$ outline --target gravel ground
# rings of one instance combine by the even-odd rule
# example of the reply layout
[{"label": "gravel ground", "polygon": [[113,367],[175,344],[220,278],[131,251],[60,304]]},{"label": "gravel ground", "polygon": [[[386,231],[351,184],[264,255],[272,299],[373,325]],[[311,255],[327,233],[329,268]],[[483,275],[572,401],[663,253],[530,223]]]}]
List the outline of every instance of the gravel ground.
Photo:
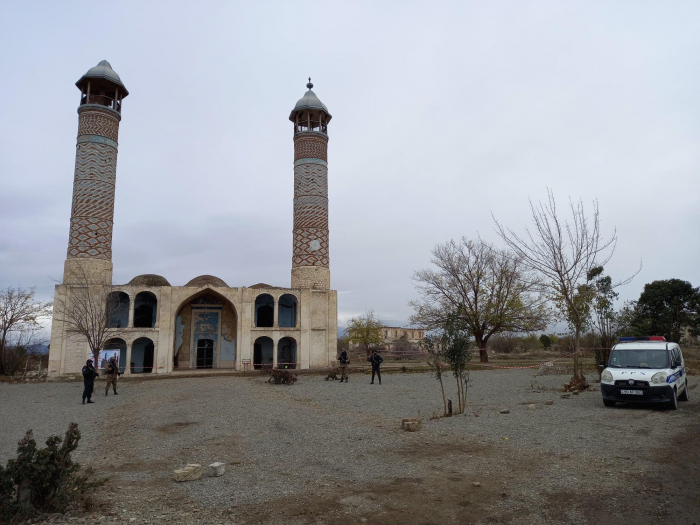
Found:
[{"label": "gravel ground", "polygon": [[[528,370],[473,371],[466,414],[449,418],[429,419],[443,410],[439,384],[430,374],[386,374],[382,385],[369,385],[369,377],[355,374],[346,385],[324,380],[322,376],[303,376],[291,387],[269,385],[261,378],[226,377],[123,381],[120,396],[96,396],[96,405],[80,406],[80,383],[0,385],[0,459],[7,460],[27,428],[33,428],[37,438],[64,432],[69,421],[77,421],[84,436],[76,458],[113,477],[96,512],[105,521],[148,523],[598,523],[614,516],[617,523],[643,523],[673,516],[676,523],[692,523],[698,519],[700,410],[698,380],[690,377],[691,400],[675,412],[648,407],[603,408],[599,390],[563,398],[559,390],[567,376],[536,377]],[[228,464],[225,476],[180,484],[172,482],[172,470],[188,463],[210,464],[216,460]],[[423,417],[423,429],[413,434],[399,430],[400,418]],[[453,381],[445,381],[448,397],[455,399]],[[84,516],[75,521],[96,522],[98,517]]]}]

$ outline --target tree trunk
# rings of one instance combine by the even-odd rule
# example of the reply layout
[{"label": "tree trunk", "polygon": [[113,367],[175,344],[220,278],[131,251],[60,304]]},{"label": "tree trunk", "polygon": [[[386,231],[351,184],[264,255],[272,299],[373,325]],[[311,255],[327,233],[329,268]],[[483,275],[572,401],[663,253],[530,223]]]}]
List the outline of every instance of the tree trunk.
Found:
[{"label": "tree trunk", "polygon": [[575,331],[574,354],[573,358],[574,366],[574,371],[573,378],[576,380],[580,379],[579,366],[579,361],[580,339],[580,327],[576,327]]},{"label": "tree trunk", "polygon": [[441,387],[442,394],[444,406],[444,414],[446,417],[447,413],[447,403],[444,390],[444,387],[441,375],[440,375],[439,379]]},{"label": "tree trunk", "polygon": [[479,351],[480,363],[488,363],[488,356],[486,346],[486,342],[482,335],[475,335],[475,340],[477,347]]},{"label": "tree trunk", "polygon": [[480,346],[479,350],[480,358],[480,362],[484,363],[488,363],[489,362],[488,358],[487,349],[485,348],[481,348]]},{"label": "tree trunk", "polygon": [[460,414],[462,413],[462,401],[460,383],[458,379],[457,380],[457,393],[458,405],[458,409],[457,413]]}]

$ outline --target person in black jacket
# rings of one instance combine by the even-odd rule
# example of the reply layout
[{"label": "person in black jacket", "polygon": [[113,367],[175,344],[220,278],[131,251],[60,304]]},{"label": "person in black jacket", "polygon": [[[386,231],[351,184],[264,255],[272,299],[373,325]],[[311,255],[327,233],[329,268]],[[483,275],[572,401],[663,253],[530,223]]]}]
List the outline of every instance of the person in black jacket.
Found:
[{"label": "person in black jacket", "polygon": [[88,359],[85,366],[82,369],[82,373],[84,381],[84,389],[82,397],[82,404],[86,404],[86,398],[88,403],[94,403],[91,399],[92,394],[94,387],[94,379],[99,376],[93,366],[93,361],[90,359]]},{"label": "person in black jacket", "polygon": [[374,378],[376,373],[380,386],[381,384],[381,379],[380,366],[384,359],[373,349],[371,356],[367,360],[371,362],[372,368],[372,379],[370,384],[374,384]]}]

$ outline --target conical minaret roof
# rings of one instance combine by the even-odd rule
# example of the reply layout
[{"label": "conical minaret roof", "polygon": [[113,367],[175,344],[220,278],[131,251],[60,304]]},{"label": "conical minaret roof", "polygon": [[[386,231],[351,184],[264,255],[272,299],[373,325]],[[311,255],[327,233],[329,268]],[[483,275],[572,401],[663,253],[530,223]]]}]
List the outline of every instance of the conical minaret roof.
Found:
[{"label": "conical minaret roof", "polygon": [[90,79],[96,79],[108,81],[119,86],[123,93],[122,98],[128,96],[128,91],[121,80],[119,76],[112,68],[111,64],[106,60],[102,60],[95,66],[90,69],[76,82],[76,86],[80,88]]},{"label": "conical minaret roof", "polygon": [[307,85],[308,90],[303,97],[298,100],[290,115],[289,119],[294,122],[296,115],[305,111],[305,110],[316,111],[324,111],[328,117],[327,121],[329,121],[332,117],[325,104],[324,105],[312,90],[313,86],[309,77],[309,82]]}]

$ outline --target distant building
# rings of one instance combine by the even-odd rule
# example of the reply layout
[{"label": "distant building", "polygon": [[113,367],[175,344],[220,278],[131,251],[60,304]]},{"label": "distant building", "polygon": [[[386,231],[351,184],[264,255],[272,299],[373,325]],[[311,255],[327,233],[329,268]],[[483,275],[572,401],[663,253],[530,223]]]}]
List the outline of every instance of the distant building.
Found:
[{"label": "distant building", "polygon": [[[416,328],[390,327],[382,327],[382,338],[384,342],[382,345],[377,345],[377,349],[387,351],[417,349],[420,343],[424,340],[425,334],[425,330]],[[364,348],[360,343],[350,343],[349,347],[352,349]]]},{"label": "distant building", "polygon": [[425,329],[396,327],[384,327],[382,330],[382,336],[386,344],[389,345],[399,342],[405,342],[417,344],[423,341]]}]

